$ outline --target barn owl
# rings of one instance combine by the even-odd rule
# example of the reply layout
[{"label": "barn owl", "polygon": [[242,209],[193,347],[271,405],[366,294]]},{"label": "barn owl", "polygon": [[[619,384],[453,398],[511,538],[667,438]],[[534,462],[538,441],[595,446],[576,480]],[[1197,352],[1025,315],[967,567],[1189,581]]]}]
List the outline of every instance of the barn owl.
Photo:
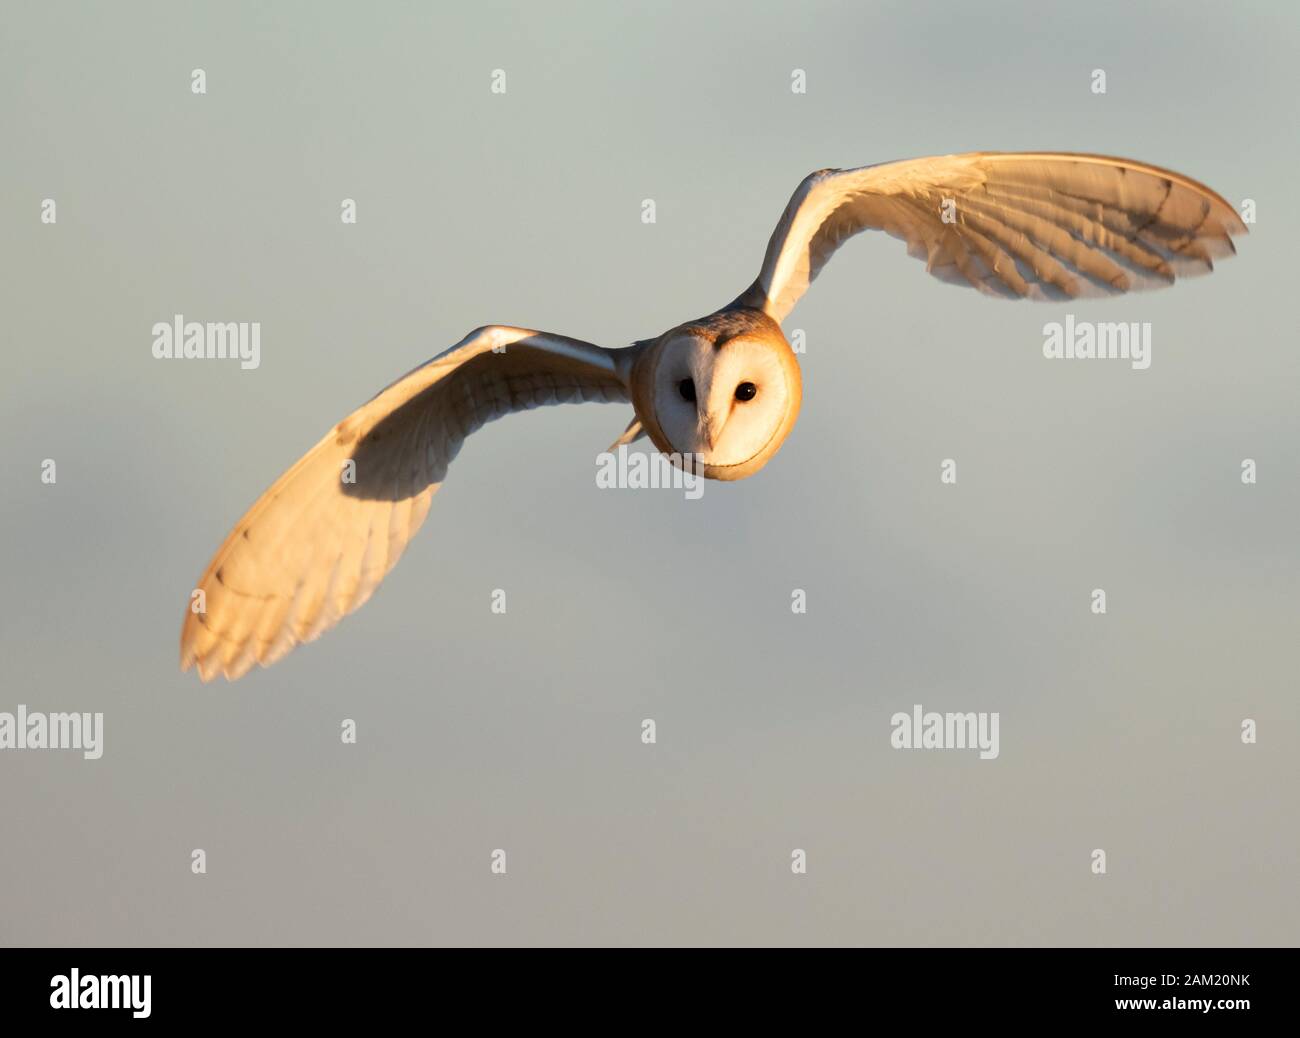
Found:
[{"label": "barn owl", "polygon": [[882,230],[902,240],[936,277],[1003,298],[1066,299],[1157,287],[1212,268],[1212,259],[1235,252],[1231,238],[1247,230],[1231,205],[1212,190],[1182,175],[1126,159],[1066,153],[975,153],[814,172],[799,184],[771,236],[757,280],[720,310],[617,350],[564,336],[507,326],[484,326],[392,384],[336,425],[265,492],[230,531],[191,595],[181,634],[181,668],[196,667],[203,681],[222,673],[233,681],[256,663],[266,667],[300,643],[312,640],[367,601],[421,525],[451,461],[471,432],[505,414],[563,402],[631,402],[634,418],[614,446],[646,436],[666,455],[693,459],[693,471],[718,480],[738,480],[758,472],[780,448],[796,423],[802,397],[799,365],[779,326],[841,243],[864,229]]}]

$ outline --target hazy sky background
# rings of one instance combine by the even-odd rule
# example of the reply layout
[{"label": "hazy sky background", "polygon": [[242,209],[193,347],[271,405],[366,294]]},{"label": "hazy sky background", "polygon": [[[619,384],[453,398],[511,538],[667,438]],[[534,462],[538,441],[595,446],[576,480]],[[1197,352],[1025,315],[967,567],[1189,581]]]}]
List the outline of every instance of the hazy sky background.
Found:
[{"label": "hazy sky background", "polygon": [[[0,941],[7,944],[824,944],[1294,944],[1298,941],[1300,362],[1295,339],[1296,60],[1300,14],[1293,4],[846,4],[681,5],[171,4],[6,4],[0,43],[0,272],[7,328],[1,358],[0,709],[104,711],[105,755],[0,751]],[[493,423],[469,441],[407,555],[366,608],[271,669],[207,687],[177,669],[177,638],[190,589],[235,519],[324,430],[393,379],[485,322],[522,324],[618,346],[717,308],[751,281],[788,194],[809,170],[974,149],[1094,150],[1166,165],[1258,207],[1258,223],[1214,276],[1151,295],[1065,306],[1002,303],[931,280],[896,240],[870,235],[844,247],[785,326],[806,331],[804,411],[790,440],[763,473],[688,502],[675,492],[597,490],[594,458],[629,420],[626,406],[557,407]],[[889,716],[920,702],[928,709],[1001,712],[1001,755],[891,750]],[[1064,317],[1152,322],[1153,366],[1044,360],[1042,325]],[[151,325],[178,312],[193,320],[262,322],[262,365],[153,359]],[[790,874],[791,849],[808,851],[809,875]],[[508,876],[489,873],[492,849],[508,850]],[[1108,615],[1090,614],[1092,588],[1107,589]],[[358,745],[340,744],[341,719],[358,721]],[[641,745],[641,719],[658,721],[658,745]],[[958,485],[939,484],[945,457],[958,460]],[[808,614],[791,614],[791,588],[807,589]],[[190,874],[191,849],[207,851],[208,875]],[[1107,850],[1109,875],[1090,873],[1092,849]],[[1244,457],[1258,460],[1258,485],[1240,483]],[[1244,717],[1259,722],[1258,745],[1240,743]],[[490,613],[491,589],[507,590],[508,614]],[[790,93],[793,68],[807,70],[807,95]],[[57,485],[40,483],[43,458],[57,460]],[[358,225],[339,222],[346,197],[357,199]],[[57,225],[39,222],[45,197],[57,200]],[[207,95],[189,91],[194,67],[207,71]],[[1106,95],[1090,92],[1092,69],[1107,71]]]}]

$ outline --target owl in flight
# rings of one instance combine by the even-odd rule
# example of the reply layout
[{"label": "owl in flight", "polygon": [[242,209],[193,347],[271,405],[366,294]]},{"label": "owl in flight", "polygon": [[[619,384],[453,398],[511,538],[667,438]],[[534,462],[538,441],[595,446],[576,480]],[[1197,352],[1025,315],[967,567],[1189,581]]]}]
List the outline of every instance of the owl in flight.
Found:
[{"label": "owl in flight", "polygon": [[864,229],[882,230],[902,240],[932,275],[1002,298],[1067,299],[1159,287],[1212,268],[1213,259],[1236,252],[1230,237],[1247,230],[1231,205],[1206,186],[1179,174],[1126,159],[1066,153],[971,153],[812,173],[799,184],[773,232],[757,280],[723,309],[622,349],[610,349],[557,334],[504,326],[484,326],[394,383],[337,424],[262,495],[232,529],[199,581],[181,630],[180,667],[196,667],[202,679],[240,677],[255,663],[268,666],[301,642],[311,641],[368,600],[425,519],[430,503],[466,437],[487,422],[515,411],[564,402],[631,402],[635,417],[614,446],[648,435],[656,448],[710,479],[733,480],[753,475],[777,452],[795,425],[801,402],[801,369],[779,326],[841,243]]}]

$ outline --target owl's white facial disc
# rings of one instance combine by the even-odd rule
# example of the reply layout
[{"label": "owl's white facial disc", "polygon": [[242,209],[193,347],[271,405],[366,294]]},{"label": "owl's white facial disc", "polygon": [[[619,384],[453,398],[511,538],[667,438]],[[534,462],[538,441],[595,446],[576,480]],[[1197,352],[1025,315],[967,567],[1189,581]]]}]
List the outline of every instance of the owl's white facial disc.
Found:
[{"label": "owl's white facial disc", "polygon": [[675,451],[692,454],[707,465],[722,467],[740,465],[759,455],[782,427],[790,401],[790,389],[777,345],[752,336],[729,339],[720,347],[689,334],[666,343],[655,372],[654,393],[656,416],[664,434]]}]

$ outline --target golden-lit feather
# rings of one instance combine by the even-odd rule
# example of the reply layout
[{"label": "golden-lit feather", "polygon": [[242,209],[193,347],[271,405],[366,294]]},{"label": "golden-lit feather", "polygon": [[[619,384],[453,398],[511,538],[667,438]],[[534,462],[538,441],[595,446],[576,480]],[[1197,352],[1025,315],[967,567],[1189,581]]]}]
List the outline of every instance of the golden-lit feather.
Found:
[{"label": "golden-lit feather", "polygon": [[839,245],[862,230],[880,229],[906,242],[910,254],[926,261],[928,271],[943,280],[971,285],[987,294],[1009,298],[1054,299],[1113,294],[1165,286],[1179,277],[1208,272],[1214,259],[1235,252],[1231,238],[1247,230],[1230,203],[1205,186],[1180,174],[1126,159],[1065,153],[975,153],[889,163],[849,170],[823,170],[810,175],[797,188],[771,237],[758,280],[735,302],[760,309],[779,321],[786,317]]},{"label": "golden-lit feather", "polygon": [[[203,612],[188,611],[181,634],[181,669],[195,666],[205,681],[220,673],[234,680],[256,663],[269,665],[299,643],[312,640],[367,601],[425,519],[432,498],[465,438],[482,425],[505,414],[555,403],[628,399],[610,351],[571,339],[521,329],[483,328],[398,381],[342,421],[269,488],[234,527],[198,582]],[[345,482],[345,465],[351,463],[353,482]]]}]

